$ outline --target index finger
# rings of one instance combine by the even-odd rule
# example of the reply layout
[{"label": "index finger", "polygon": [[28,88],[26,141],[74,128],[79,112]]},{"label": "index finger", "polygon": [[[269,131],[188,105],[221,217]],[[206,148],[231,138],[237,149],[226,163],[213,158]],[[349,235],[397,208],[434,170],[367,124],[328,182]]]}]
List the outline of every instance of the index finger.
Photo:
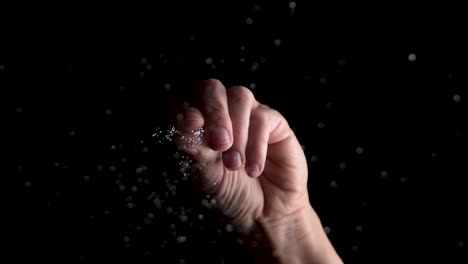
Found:
[{"label": "index finger", "polygon": [[196,91],[196,97],[197,103],[205,119],[205,129],[209,146],[213,149],[219,151],[226,151],[231,147],[233,142],[232,125],[229,113],[227,100],[226,89],[222,83],[218,80],[210,79],[201,82]]}]

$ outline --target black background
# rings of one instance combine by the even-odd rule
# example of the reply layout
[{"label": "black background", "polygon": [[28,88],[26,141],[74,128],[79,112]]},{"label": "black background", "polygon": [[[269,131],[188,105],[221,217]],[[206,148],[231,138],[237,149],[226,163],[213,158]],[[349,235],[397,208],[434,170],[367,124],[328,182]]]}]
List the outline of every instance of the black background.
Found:
[{"label": "black background", "polygon": [[0,57],[0,89],[8,117],[4,119],[8,161],[3,188],[12,211],[5,212],[8,250],[14,259],[1,262],[40,261],[68,263],[237,263],[246,257],[237,241],[201,202],[179,170],[178,160],[171,142],[151,136],[159,128],[166,132],[168,125],[165,107],[172,97],[189,93],[200,79],[219,78],[226,86],[241,85],[251,88],[258,100],[280,111],[288,120],[304,147],[309,164],[309,189],[311,202],[329,231],[329,237],[346,263],[418,263],[437,259],[445,263],[466,263],[466,185],[462,184],[466,174],[466,97],[467,73],[466,6],[445,4],[441,6],[411,3],[347,4],[330,1],[296,1],[293,9],[289,1],[227,2],[173,2],[131,8],[125,6],[115,7],[43,7],[47,13],[32,6],[4,10],[3,15]]}]

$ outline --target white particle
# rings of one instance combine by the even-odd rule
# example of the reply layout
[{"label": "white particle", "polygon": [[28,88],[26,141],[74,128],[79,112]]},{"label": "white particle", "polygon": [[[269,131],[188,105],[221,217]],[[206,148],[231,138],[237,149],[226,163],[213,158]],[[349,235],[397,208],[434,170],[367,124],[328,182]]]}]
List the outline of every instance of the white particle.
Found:
[{"label": "white particle", "polygon": [[310,159],[312,163],[313,162],[317,162],[318,161],[318,157],[314,155],[312,155]]},{"label": "white particle", "polygon": [[153,202],[158,209],[160,209],[162,205],[161,200],[159,198],[155,198],[153,201]]},{"label": "white particle", "polygon": [[281,44],[281,39],[275,39],[274,42],[273,42],[276,47],[279,47]]},{"label": "white particle", "polygon": [[344,169],[347,167],[347,164],[343,162],[342,161],[339,165],[339,168],[343,170]]},{"label": "white particle", "polygon": [[23,112],[23,108],[19,107],[17,108],[16,109],[17,114],[18,113],[22,113]]},{"label": "white particle", "polygon": [[362,232],[363,231],[363,227],[360,225],[359,225],[355,227],[355,230],[358,232]]},{"label": "white particle", "polygon": [[164,86],[165,91],[166,90],[170,90],[172,86],[171,85],[170,83],[165,83]]},{"label": "white particle", "polygon": [[357,245],[353,245],[351,249],[352,249],[353,252],[357,252],[359,249]]},{"label": "white particle", "polygon": [[111,115],[112,114],[112,110],[109,108],[105,110],[105,114],[107,115]]},{"label": "white particle", "polygon": [[245,46],[241,45],[243,46],[240,46],[240,50],[243,51],[245,51],[246,47],[245,49]]},{"label": "white particle", "polygon": [[119,186],[119,190],[121,191],[125,191],[126,190],[126,186],[122,184],[120,185]]},{"label": "white particle", "polygon": [[327,79],[325,77],[321,77],[319,81],[320,81],[320,84],[326,84],[327,83]]},{"label": "white particle", "polygon": [[330,234],[331,230],[331,228],[327,226],[326,227],[325,225],[324,230],[327,235]]},{"label": "white particle", "polygon": [[213,63],[213,59],[209,57],[208,56],[205,60],[205,63],[209,65]]},{"label": "white particle", "polygon": [[245,61],[245,58],[242,57],[238,60],[242,63],[246,62]]},{"label": "white particle", "polygon": [[228,224],[225,226],[225,230],[228,232],[232,232],[234,229],[232,225]]},{"label": "white particle", "polygon": [[258,86],[254,83],[250,83],[249,87],[251,88],[249,89],[253,89],[252,90],[256,88]]},{"label": "white particle", "polygon": [[411,62],[415,62],[416,60],[416,55],[413,53],[412,53],[408,55],[408,60]]},{"label": "white particle", "polygon": [[88,182],[90,180],[90,176],[88,175],[84,175],[83,177],[84,181]]},{"label": "white particle", "polygon": [[216,199],[212,198],[210,202],[211,202],[212,205],[215,205],[216,203]]},{"label": "white particle", "polygon": [[131,189],[132,192],[137,192],[137,190],[138,190],[136,186],[132,186]]},{"label": "white particle", "polygon": [[115,150],[116,148],[116,146],[115,145],[111,145],[110,148],[111,150]]},{"label": "white particle", "polygon": [[203,199],[201,203],[202,203],[203,206],[207,208],[211,208],[211,205],[208,200],[204,199]]},{"label": "white particle", "polygon": [[149,72],[152,68],[152,65],[151,64],[147,64],[146,67],[146,68]]},{"label": "white particle", "polygon": [[452,98],[455,103],[459,103],[461,100],[461,96],[457,94],[453,95],[453,98]]},{"label": "white particle", "polygon": [[147,64],[148,63],[148,59],[146,57],[142,57],[140,60],[141,64]]},{"label": "white particle", "polygon": [[148,213],[148,217],[149,219],[153,219],[154,218],[154,214],[152,213]]},{"label": "white particle", "polygon": [[260,65],[260,64],[256,62],[252,64],[250,70],[252,72],[253,72],[257,71]]},{"label": "white particle", "polygon": [[246,23],[249,25],[253,24],[253,19],[249,17],[249,18],[246,19]]},{"label": "white particle", "polygon": [[289,8],[291,9],[295,9],[297,5],[296,2],[292,1],[290,2],[289,3]]},{"label": "white particle", "polygon": [[409,180],[405,177],[403,177],[400,179],[401,183],[405,183]]},{"label": "white particle", "polygon": [[133,203],[129,202],[128,201],[127,206],[129,209],[135,208],[134,207],[135,205]]},{"label": "white particle", "polygon": [[330,187],[335,188],[337,187],[337,182],[335,181],[331,181],[330,183]]},{"label": "white particle", "polygon": [[387,171],[383,170],[384,171],[381,171],[380,175],[382,178],[386,178],[390,175],[389,174]]},{"label": "white particle", "polygon": [[344,59],[339,59],[338,61],[338,65],[341,67],[345,65],[346,64],[346,60]]},{"label": "white particle", "polygon": [[4,71],[5,70],[5,66],[4,65],[0,65],[0,71]]},{"label": "white particle", "polygon": [[182,121],[184,119],[183,114],[180,113],[176,115],[176,120],[178,121]]},{"label": "white particle", "polygon": [[358,147],[357,149],[356,147],[356,152],[358,155],[362,155],[364,150],[363,149],[362,147]]},{"label": "white particle", "polygon": [[25,185],[26,188],[30,188],[32,184],[31,183],[30,181],[26,181],[24,185]]},{"label": "white particle", "polygon": [[458,247],[462,248],[463,246],[464,248],[464,241],[460,241],[457,243]]},{"label": "white particle", "polygon": [[172,214],[173,210],[171,207],[168,207],[166,210],[166,211],[168,214]]},{"label": "white particle", "polygon": [[176,240],[178,243],[183,243],[187,241],[187,237],[185,236],[178,236]]},{"label": "white particle", "polygon": [[199,220],[203,220],[204,219],[204,215],[202,214],[198,214],[198,218]]},{"label": "white particle", "polygon": [[326,125],[322,122],[319,122],[317,125],[317,126],[319,129],[323,129],[325,126]]},{"label": "white particle", "polygon": [[187,222],[188,218],[186,215],[182,215],[178,217],[180,218],[179,219],[183,222]]},{"label": "white particle", "polygon": [[123,239],[125,243],[129,243],[130,239],[128,236],[124,236]]},{"label": "white particle", "polygon": [[437,152],[432,152],[432,158],[437,158],[438,155]]},{"label": "white particle", "polygon": [[145,184],[149,184],[150,182],[150,180],[148,179],[146,179],[142,182]]},{"label": "white particle", "polygon": [[117,170],[116,166],[112,165],[109,166],[109,171],[112,172],[113,172]]},{"label": "white particle", "polygon": [[136,173],[139,174],[147,170],[148,168],[147,166],[143,165],[140,166],[136,168]]}]

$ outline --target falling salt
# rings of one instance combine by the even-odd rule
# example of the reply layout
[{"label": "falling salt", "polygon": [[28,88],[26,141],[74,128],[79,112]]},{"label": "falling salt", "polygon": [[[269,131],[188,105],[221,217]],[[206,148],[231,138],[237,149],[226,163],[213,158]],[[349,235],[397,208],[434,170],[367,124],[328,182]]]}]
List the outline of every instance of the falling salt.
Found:
[{"label": "falling salt", "polygon": [[312,155],[310,159],[312,163],[313,162],[317,162],[318,161],[318,157],[314,155]]},{"label": "falling salt", "polygon": [[31,182],[30,181],[26,181],[25,183],[25,187],[28,188],[32,187],[31,186]]},{"label": "falling salt", "polygon": [[186,215],[183,215],[179,216],[179,218],[181,221],[182,222],[187,222],[188,218]]},{"label": "falling salt", "polygon": [[383,170],[383,172],[382,170],[380,174],[381,178],[386,178],[390,175],[389,174],[387,171]]},{"label": "falling salt", "polygon": [[234,229],[232,225],[228,224],[225,226],[225,230],[228,232],[232,232]]},{"label": "falling salt", "polygon": [[178,236],[176,240],[178,243],[183,243],[187,241],[187,237],[185,236]]},{"label": "falling salt", "polygon": [[364,151],[362,147],[358,147],[357,149],[356,147],[356,152],[358,155],[362,155]]},{"label": "falling salt", "polygon": [[276,39],[274,40],[274,44],[277,48],[278,47],[281,45],[281,39]]},{"label": "falling salt", "polygon": [[327,235],[330,234],[331,230],[331,228],[327,226],[325,226],[324,229],[324,231]]}]

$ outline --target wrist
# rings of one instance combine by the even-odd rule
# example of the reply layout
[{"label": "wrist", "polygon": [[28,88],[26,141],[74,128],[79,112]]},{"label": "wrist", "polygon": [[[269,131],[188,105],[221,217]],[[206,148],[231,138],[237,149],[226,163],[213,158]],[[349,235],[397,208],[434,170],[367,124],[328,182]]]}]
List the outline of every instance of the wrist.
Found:
[{"label": "wrist", "polygon": [[343,263],[340,259],[324,231],[318,216],[309,204],[293,213],[276,219],[260,219],[259,226],[262,230],[266,241],[269,245],[273,259],[278,263],[333,263]]}]

